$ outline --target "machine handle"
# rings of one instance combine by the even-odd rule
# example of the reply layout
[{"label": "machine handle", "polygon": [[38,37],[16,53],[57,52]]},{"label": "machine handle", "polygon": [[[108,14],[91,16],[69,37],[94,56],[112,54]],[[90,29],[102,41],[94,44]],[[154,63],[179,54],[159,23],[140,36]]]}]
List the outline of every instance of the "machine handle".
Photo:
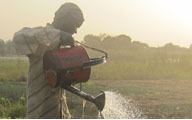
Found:
[{"label": "machine handle", "polygon": [[90,61],[83,63],[82,67],[85,68],[93,66],[104,63],[106,63],[106,57],[104,56],[100,58],[90,58]]}]

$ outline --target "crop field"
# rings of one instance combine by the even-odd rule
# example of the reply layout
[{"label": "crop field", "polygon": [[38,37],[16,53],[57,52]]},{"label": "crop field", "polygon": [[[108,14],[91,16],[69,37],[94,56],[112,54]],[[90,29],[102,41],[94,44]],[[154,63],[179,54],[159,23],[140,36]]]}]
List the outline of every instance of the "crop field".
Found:
[{"label": "crop field", "polygon": [[[186,118],[191,119],[192,117],[192,79],[186,78],[188,79],[138,79],[124,79],[127,75],[120,73],[116,72],[114,68],[116,67],[119,69],[123,70],[127,64],[125,66],[117,65],[110,63],[104,67],[106,65],[102,65],[99,67],[95,67],[92,71],[91,78],[88,82],[83,84],[83,91],[84,91],[95,96],[102,90],[105,91],[112,91],[117,92],[121,94],[130,100],[137,105],[142,114],[141,118],[146,118],[167,119],[178,118],[182,119]],[[26,101],[25,96],[26,86],[25,82],[28,70],[28,61],[25,57],[24,59],[0,59],[0,118],[25,118],[26,108]],[[92,103],[88,102],[87,103],[84,109],[84,114],[83,116],[82,99],[74,95],[67,93],[68,105],[73,118],[97,118],[98,112],[96,108]],[[131,67],[129,63],[129,69],[136,68],[135,66]],[[110,74],[115,76],[117,78],[111,79],[113,78]],[[77,84],[76,87],[80,87]],[[98,68],[102,68],[102,70]]]},{"label": "crop field", "polygon": [[[143,117],[148,118],[164,119],[171,118],[169,119],[175,118],[175,119],[179,118],[181,119],[188,118],[188,119],[192,118],[192,95],[191,97],[192,91],[192,81],[186,80],[178,80],[173,82],[173,80],[120,80],[116,81],[110,80],[90,80],[89,83],[83,84],[83,91],[95,95],[101,90],[108,91],[113,91],[121,93],[124,96],[126,96],[134,102],[142,112]],[[20,83],[21,84],[5,83],[0,83],[0,93],[1,97],[0,102],[1,106],[0,117],[3,118],[24,118],[26,108],[25,107],[25,100],[23,100],[25,95],[25,85]],[[73,118],[82,118],[82,99],[72,94],[68,93],[68,105]],[[95,106],[91,103],[87,102],[85,109],[85,113],[84,118],[97,118],[97,110]]]},{"label": "crop field", "polygon": [[17,81],[17,80],[19,81],[22,77],[26,77],[26,76],[28,72],[28,66],[29,68],[28,59],[25,57],[0,57],[0,80],[3,81]]},{"label": "crop field", "polygon": [[108,80],[110,81],[94,81],[94,84],[104,86],[108,89],[113,91],[117,91],[131,99],[135,102],[136,102],[140,109],[147,118],[165,119],[167,118],[171,119],[174,118],[179,119],[188,118],[188,119],[192,118],[192,88],[192,81],[190,80],[175,80],[177,81],[169,80],[126,80],[112,81]]}]

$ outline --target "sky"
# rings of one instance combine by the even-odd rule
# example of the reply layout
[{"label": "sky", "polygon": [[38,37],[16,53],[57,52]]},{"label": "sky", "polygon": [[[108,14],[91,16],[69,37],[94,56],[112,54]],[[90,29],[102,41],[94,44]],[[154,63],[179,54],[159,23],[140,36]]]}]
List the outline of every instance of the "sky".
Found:
[{"label": "sky", "polygon": [[24,27],[31,27],[44,26],[48,23],[52,22],[55,12],[63,3],[67,2],[71,2],[75,3],[80,7],[83,12],[85,19],[85,21],[74,36],[75,39],[81,41],[85,35],[90,34],[96,35],[105,34],[103,33],[113,36],[125,34],[131,37],[133,41],[139,41],[155,47],[162,46],[168,43],[172,43],[179,46],[184,47],[189,47],[192,43],[192,13],[191,15],[192,7],[192,0],[0,0],[0,39],[7,40],[11,40],[15,32],[19,30]]}]

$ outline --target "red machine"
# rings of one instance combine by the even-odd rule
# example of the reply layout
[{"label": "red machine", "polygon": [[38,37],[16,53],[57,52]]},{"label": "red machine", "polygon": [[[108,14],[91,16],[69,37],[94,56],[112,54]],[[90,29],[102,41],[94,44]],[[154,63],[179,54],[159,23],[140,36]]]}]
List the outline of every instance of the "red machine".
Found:
[{"label": "red machine", "polygon": [[[93,48],[87,47],[89,46],[83,45],[85,46],[78,46],[67,48],[61,48],[57,50],[54,50],[46,52],[43,58],[44,69],[45,73],[45,77],[49,84],[53,87],[57,87],[59,86],[81,97],[94,103],[101,112],[104,107],[105,103],[105,96],[104,92],[100,92],[102,93],[96,97],[91,96],[79,90],[73,86],[71,86],[77,83],[87,82],[89,79],[91,72],[91,67],[106,62],[107,54],[106,52]],[[89,57],[86,51],[84,47],[104,53],[105,55],[99,58],[89,58]]]}]

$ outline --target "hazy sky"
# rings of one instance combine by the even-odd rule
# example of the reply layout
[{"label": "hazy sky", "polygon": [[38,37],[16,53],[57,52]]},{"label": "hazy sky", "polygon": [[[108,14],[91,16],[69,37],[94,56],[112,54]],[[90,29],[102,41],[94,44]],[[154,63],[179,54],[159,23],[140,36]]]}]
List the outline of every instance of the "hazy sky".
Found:
[{"label": "hazy sky", "polygon": [[134,40],[143,42],[148,44],[151,46],[162,46],[167,43],[172,42],[173,44],[188,47],[192,42],[192,0],[0,0],[0,38],[5,40],[12,39],[14,33],[20,29],[24,27],[29,27],[44,26],[48,23],[52,22],[54,15],[55,11],[60,7],[60,5],[66,2],[73,2],[79,5],[83,12],[85,17],[85,21],[82,26],[82,27],[78,29],[78,33],[74,35],[75,39],[79,40],[83,40],[83,38],[86,34],[90,34],[99,35],[105,33],[113,36],[121,34],[125,34],[130,36]]}]

